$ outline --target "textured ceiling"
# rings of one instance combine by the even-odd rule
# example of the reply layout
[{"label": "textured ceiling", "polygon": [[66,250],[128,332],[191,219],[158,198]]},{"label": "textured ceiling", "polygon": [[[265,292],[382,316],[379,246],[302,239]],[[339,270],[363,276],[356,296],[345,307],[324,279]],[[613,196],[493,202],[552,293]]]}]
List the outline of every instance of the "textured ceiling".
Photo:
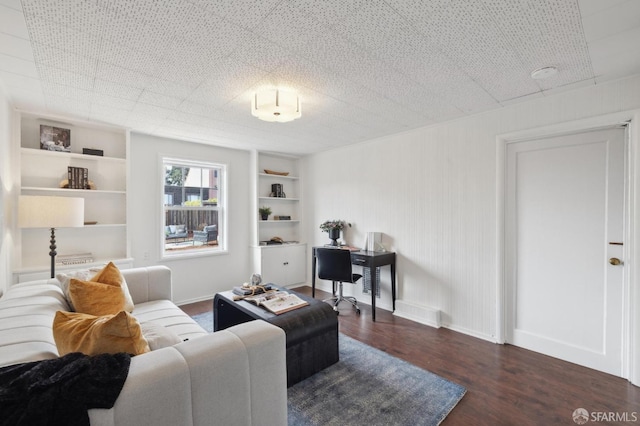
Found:
[{"label": "textured ceiling", "polygon": [[[428,125],[573,88],[640,73],[640,0],[225,0],[0,0],[0,81],[15,106],[21,110],[117,125],[146,133],[245,149],[249,148],[298,154],[307,154]],[[303,118],[289,123],[266,123],[250,115],[250,97],[256,89],[273,86],[295,89],[302,97]],[[557,66],[558,74],[546,80],[531,80],[530,71],[543,66]]]}]

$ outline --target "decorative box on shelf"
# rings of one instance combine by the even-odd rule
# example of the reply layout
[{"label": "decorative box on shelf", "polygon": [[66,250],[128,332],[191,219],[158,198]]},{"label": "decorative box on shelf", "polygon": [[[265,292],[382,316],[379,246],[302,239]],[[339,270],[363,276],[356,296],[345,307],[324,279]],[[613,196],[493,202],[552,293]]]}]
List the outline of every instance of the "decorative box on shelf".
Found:
[{"label": "decorative box on shelf", "polygon": [[104,156],[104,151],[99,149],[85,148],[83,148],[83,152],[81,152],[85,155]]},{"label": "decorative box on shelf", "polygon": [[283,185],[278,183],[271,185],[271,192],[269,196],[269,197],[276,198],[286,198],[286,195],[283,190]]}]

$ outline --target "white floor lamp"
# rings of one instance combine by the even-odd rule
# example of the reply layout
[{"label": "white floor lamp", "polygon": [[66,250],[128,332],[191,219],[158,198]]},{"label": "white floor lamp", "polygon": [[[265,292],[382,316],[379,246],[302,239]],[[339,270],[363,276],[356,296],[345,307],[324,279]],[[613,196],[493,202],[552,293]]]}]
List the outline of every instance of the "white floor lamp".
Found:
[{"label": "white floor lamp", "polygon": [[50,246],[51,268],[51,278],[55,277],[55,259],[56,253],[55,228],[72,227],[80,227],[84,226],[84,198],[47,196],[20,196],[19,203],[19,228],[50,228],[51,232]]}]

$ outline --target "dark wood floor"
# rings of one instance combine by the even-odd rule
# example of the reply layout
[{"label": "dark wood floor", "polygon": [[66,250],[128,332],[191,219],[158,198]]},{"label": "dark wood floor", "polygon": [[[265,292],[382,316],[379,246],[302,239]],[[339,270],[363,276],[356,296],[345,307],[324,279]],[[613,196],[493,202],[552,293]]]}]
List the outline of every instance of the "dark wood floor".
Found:
[{"label": "dark wood floor", "polygon": [[[347,304],[342,304],[339,319],[340,332],[466,387],[468,392],[441,425],[463,425],[575,425],[571,415],[576,408],[583,408],[590,412],[636,413],[636,422],[622,424],[640,424],[640,388],[633,386],[626,380],[509,345],[498,345],[446,329],[437,329],[393,316],[390,312],[378,309],[375,324],[371,320],[371,309],[366,305],[361,305],[362,312],[359,317]],[[213,309],[211,300],[180,307],[191,315]],[[310,295],[310,287],[302,287],[294,290]],[[329,297],[328,293],[316,291],[316,299]],[[590,422],[587,424],[616,424],[613,422]]]}]

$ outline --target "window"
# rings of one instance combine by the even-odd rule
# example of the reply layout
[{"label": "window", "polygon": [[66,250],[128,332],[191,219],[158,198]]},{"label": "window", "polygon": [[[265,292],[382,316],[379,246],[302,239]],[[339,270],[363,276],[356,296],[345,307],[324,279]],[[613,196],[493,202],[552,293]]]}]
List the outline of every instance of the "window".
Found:
[{"label": "window", "polygon": [[163,194],[164,206],[162,226],[164,237],[163,256],[182,256],[225,251],[225,245],[225,187],[224,183],[226,167],[220,164],[188,161],[168,158],[163,158]]}]

